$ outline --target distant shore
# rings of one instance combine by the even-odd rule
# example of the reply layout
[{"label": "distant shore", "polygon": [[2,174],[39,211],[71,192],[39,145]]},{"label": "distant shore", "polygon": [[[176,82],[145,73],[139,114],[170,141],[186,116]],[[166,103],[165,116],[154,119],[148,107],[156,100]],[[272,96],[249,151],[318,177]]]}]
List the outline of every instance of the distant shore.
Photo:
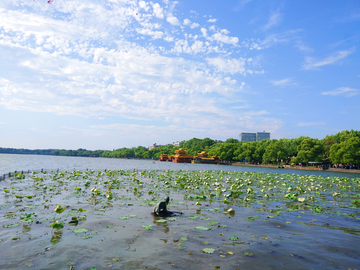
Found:
[{"label": "distant shore", "polygon": [[[304,170],[313,171],[326,171],[330,172],[349,173],[353,173],[360,174],[360,170],[350,169],[330,168],[323,170],[320,166],[320,168],[313,166],[295,166],[285,165],[281,168],[288,169]],[[274,168],[279,168],[278,166],[274,165],[261,165],[249,164],[237,163],[233,163],[231,164],[235,166],[254,167]]]}]

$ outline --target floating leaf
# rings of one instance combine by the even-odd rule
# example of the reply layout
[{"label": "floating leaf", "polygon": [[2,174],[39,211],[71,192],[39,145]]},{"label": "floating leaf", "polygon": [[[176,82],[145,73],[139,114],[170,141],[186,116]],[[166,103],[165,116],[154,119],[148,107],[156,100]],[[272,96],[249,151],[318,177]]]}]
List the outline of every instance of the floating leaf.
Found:
[{"label": "floating leaf", "polygon": [[125,216],[121,217],[117,217],[122,220],[126,220],[130,218],[128,216]]},{"label": "floating leaf", "polygon": [[20,226],[19,225],[19,223],[11,223],[13,224],[3,225],[3,228],[7,228]]},{"label": "floating leaf", "polygon": [[64,226],[63,222],[56,221],[52,223],[51,226],[53,228],[63,228]]},{"label": "floating leaf", "polygon": [[188,219],[197,219],[199,217],[197,216],[189,216]]},{"label": "floating leaf", "polygon": [[208,223],[208,225],[215,225],[219,223],[217,222],[212,222]]},{"label": "floating leaf", "polygon": [[203,226],[198,226],[196,227],[195,228],[195,229],[202,230],[206,230],[206,231],[211,229]]},{"label": "floating leaf", "polygon": [[201,252],[211,254],[215,252],[213,251],[217,250],[213,248],[205,248],[201,250],[203,251]]},{"label": "floating leaf", "polygon": [[239,239],[237,236],[231,236],[233,237],[229,237],[229,240],[235,241]]},{"label": "floating leaf", "polygon": [[25,217],[21,219],[21,221],[26,223],[33,222],[32,216],[33,218],[35,214],[36,213],[31,213],[29,214]]},{"label": "floating leaf", "polygon": [[114,226],[112,225],[106,225],[106,228],[112,228]]},{"label": "floating leaf", "polygon": [[178,249],[186,249],[186,247],[184,246],[178,246]]},{"label": "floating leaf", "polygon": [[226,211],[231,215],[234,215],[235,214],[235,210],[234,210],[231,208]]},{"label": "floating leaf", "polygon": [[248,216],[247,220],[252,221],[253,221],[257,218],[259,218],[259,215],[255,215],[257,216],[249,217]]},{"label": "floating leaf", "polygon": [[188,241],[187,237],[182,237],[181,236],[180,241]]},{"label": "floating leaf", "polygon": [[88,239],[93,237],[89,235],[87,236],[80,237],[83,239]]},{"label": "floating leaf", "polygon": [[165,219],[158,219],[160,220],[156,220],[156,222],[163,223],[168,221]]},{"label": "floating leaf", "polygon": [[61,205],[58,205],[54,210],[54,212],[59,213],[63,213],[64,212],[66,208],[62,208]]},{"label": "floating leaf", "polygon": [[152,226],[154,225],[142,225],[142,227],[148,230],[152,229]]},{"label": "floating leaf", "polygon": [[89,230],[85,228],[80,228],[78,229],[74,229],[73,232],[76,233],[81,233],[86,232]]}]

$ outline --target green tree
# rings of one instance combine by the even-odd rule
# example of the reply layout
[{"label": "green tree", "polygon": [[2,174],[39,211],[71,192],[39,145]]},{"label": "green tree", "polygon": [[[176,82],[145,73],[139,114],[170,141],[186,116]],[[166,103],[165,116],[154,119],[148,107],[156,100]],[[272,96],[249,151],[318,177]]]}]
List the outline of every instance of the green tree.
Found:
[{"label": "green tree", "polygon": [[230,161],[237,159],[237,157],[235,154],[236,151],[239,146],[239,144],[237,143],[223,143],[219,144],[215,147],[210,148],[209,153],[212,157],[214,155],[219,157],[221,160],[225,160]]},{"label": "green tree", "polygon": [[265,152],[263,156],[263,160],[265,161],[269,161],[275,163],[283,161],[287,159],[288,155],[287,145],[287,141],[286,139],[282,139],[278,140],[274,139],[275,140],[271,140],[270,144],[266,147]]},{"label": "green tree", "polygon": [[324,146],[324,158],[326,159],[330,157],[330,150],[332,146],[333,145],[337,143],[337,141],[333,138],[335,137],[327,135],[326,137],[321,140],[323,142]]},{"label": "green tree", "polygon": [[348,139],[343,141],[342,142],[337,144],[333,144],[330,149],[330,158],[333,163],[352,164],[360,164],[360,138],[355,136],[353,137],[348,137]]},{"label": "green tree", "polygon": [[305,163],[305,164],[311,161],[318,162],[322,162],[322,160],[324,156],[324,144],[320,141],[317,139],[305,138],[298,147],[298,153],[296,157],[292,159],[293,162],[298,163]]}]

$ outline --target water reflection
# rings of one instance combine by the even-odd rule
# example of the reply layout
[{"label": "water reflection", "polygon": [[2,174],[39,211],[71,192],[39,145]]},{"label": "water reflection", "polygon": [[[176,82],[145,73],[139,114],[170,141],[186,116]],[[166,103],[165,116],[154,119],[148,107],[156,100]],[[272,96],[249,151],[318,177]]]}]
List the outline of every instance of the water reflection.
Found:
[{"label": "water reflection", "polygon": [[160,217],[155,215],[151,215],[153,216],[153,222],[156,226],[160,226],[164,228],[164,233],[169,233],[169,228],[167,222],[158,222],[158,220],[162,220],[166,219],[164,217]]},{"label": "water reflection", "polygon": [[305,225],[319,227],[324,227],[332,229],[340,230],[346,233],[352,234],[355,235],[360,236],[360,230],[358,229],[354,229],[345,227],[337,226],[330,226],[329,223],[323,224],[317,224],[304,222],[296,221],[299,223]]},{"label": "water reflection", "polygon": [[22,232],[25,233],[32,231],[31,230],[31,226],[27,225],[23,225],[23,229]]},{"label": "water reflection", "polygon": [[54,245],[60,242],[62,238],[63,232],[64,231],[60,228],[58,229],[53,229],[52,232],[52,236],[50,242],[50,243]]}]

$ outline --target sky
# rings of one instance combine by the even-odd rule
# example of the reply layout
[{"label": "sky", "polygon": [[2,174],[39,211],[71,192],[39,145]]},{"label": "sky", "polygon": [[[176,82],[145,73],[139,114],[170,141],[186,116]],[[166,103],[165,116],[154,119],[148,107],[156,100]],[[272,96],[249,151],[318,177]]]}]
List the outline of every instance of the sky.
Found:
[{"label": "sky", "polygon": [[248,0],[178,0],[141,1],[135,0],[55,0],[48,4],[46,0],[0,0],[0,147],[39,149],[69,149],[110,150],[125,147],[147,146],[154,143],[160,144],[205,137],[218,140],[238,139],[241,132],[271,132],[271,139],[308,137],[321,139],[344,130],[360,130],[360,1]]}]

